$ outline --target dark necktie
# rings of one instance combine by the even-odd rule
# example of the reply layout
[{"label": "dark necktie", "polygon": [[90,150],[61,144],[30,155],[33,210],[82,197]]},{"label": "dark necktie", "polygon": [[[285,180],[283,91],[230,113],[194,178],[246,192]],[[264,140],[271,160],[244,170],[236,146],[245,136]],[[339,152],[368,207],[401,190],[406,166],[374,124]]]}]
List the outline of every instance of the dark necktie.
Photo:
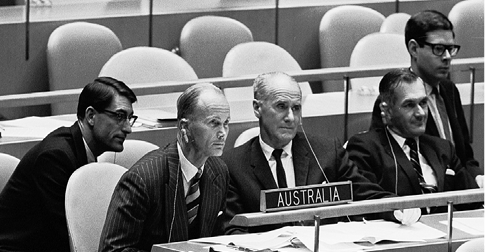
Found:
[{"label": "dark necktie", "polygon": [[449,119],[447,113],[447,112],[443,99],[439,93],[437,87],[434,87],[433,90],[435,97],[437,109],[441,117],[436,119],[441,120],[443,127],[444,132],[446,139],[453,142],[450,126],[449,128]]},{"label": "dark necktie", "polygon": [[287,188],[287,185],[285,172],[281,161],[281,157],[283,150],[281,149],[275,149],[272,154],[275,159],[277,165],[276,168],[277,177],[279,188]]},{"label": "dark necktie", "polygon": [[202,174],[202,170],[199,169],[195,176],[192,178],[188,193],[186,197],[186,202],[188,214],[188,221],[190,225],[194,220],[196,218],[199,206],[200,196],[199,184],[200,178]]},{"label": "dark necktie", "polygon": [[428,184],[426,184],[422,171],[420,164],[419,159],[417,148],[417,144],[415,140],[411,138],[407,138],[405,142],[405,144],[409,146],[410,148],[410,160],[412,163],[414,169],[418,176],[419,183],[424,193],[429,193],[436,192],[436,186]]}]

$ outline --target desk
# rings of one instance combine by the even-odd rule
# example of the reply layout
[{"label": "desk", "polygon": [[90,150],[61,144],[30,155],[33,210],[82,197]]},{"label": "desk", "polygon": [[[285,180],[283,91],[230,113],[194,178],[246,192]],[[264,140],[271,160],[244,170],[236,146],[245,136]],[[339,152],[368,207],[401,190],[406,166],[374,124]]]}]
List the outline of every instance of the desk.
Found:
[{"label": "desk", "polygon": [[[440,252],[447,251],[447,238],[441,238],[424,242],[394,243],[387,242],[363,247],[363,251],[385,251],[402,252],[406,251],[421,252]],[[151,252],[182,252],[186,251],[201,252],[207,252],[207,244],[203,244],[190,241],[183,241],[185,242],[180,242],[165,244],[154,245]],[[447,231],[447,226],[439,222],[447,219],[447,214],[435,214],[431,215],[422,216],[420,222],[446,233]],[[475,238],[483,237],[483,235],[474,235],[464,232],[457,228],[453,228],[453,241],[452,243],[453,251],[455,251],[457,247],[466,241]],[[483,208],[479,210],[465,211],[454,213],[454,218],[465,217],[483,217],[484,213]],[[298,249],[299,252],[309,252],[309,249]]]}]

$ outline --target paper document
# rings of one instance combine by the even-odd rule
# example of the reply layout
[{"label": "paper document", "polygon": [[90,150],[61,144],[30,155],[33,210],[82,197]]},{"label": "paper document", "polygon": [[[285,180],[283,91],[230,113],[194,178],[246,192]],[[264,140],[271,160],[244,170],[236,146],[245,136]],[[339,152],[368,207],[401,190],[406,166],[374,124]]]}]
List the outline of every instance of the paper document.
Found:
[{"label": "paper document", "polygon": [[44,117],[37,117],[33,116],[14,120],[4,121],[0,121],[0,127],[2,132],[2,136],[15,137],[23,137],[42,138],[46,137],[49,133],[62,126],[69,127],[75,122],[73,121],[64,120],[60,120]]},{"label": "paper document", "polygon": [[[452,224],[454,228],[456,228],[464,232],[474,235],[484,235],[484,217],[462,217],[460,218],[453,218]],[[446,221],[440,221],[441,224],[448,225],[448,221],[444,220]]]}]

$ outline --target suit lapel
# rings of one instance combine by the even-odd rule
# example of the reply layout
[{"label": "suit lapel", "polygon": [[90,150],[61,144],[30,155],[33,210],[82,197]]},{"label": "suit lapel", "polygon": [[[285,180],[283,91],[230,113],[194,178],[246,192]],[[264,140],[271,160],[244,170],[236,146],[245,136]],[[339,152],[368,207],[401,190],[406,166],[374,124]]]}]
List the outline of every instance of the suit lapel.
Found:
[{"label": "suit lapel", "polygon": [[201,198],[201,202],[200,207],[198,213],[198,217],[200,221],[200,237],[211,235],[211,231],[217,217],[218,211],[216,210],[220,209],[220,203],[222,198],[224,197],[222,188],[221,187],[221,182],[217,180],[222,175],[216,172],[218,170],[213,162],[208,161],[206,164],[205,170],[200,182]]},{"label": "suit lapel", "polygon": [[293,161],[295,176],[295,182],[296,186],[302,186],[307,185],[308,176],[309,170],[309,160],[311,160],[307,157],[308,153],[308,149],[303,147],[307,144],[297,135],[293,140],[292,149],[293,157]]},{"label": "suit lapel", "polygon": [[427,142],[428,138],[422,136],[421,138],[420,136],[420,143],[419,147],[420,149],[420,153],[423,155],[427,162],[429,166],[433,169],[435,176],[437,180],[438,187],[438,191],[443,191],[444,189],[444,176],[445,172],[442,171],[444,168],[440,166],[441,163],[439,158],[438,158],[436,150],[433,150]]},{"label": "suit lapel", "polygon": [[[187,212],[184,193],[183,178],[179,164],[179,159],[176,144],[168,146],[166,150],[168,157],[167,159],[169,176],[169,182],[166,186],[166,195],[167,203],[164,207],[168,217],[166,220],[171,220],[175,217],[172,228],[171,223],[167,223],[167,227],[172,229],[172,241],[183,240],[188,240],[188,233]],[[171,231],[168,229],[167,233]]]},{"label": "suit lapel", "polygon": [[259,181],[261,185],[261,189],[274,189],[278,188],[276,183],[271,172],[269,165],[264,155],[261,147],[259,143],[259,138],[257,137],[253,139],[251,146],[251,158],[250,163],[254,174]]},{"label": "suit lapel", "polygon": [[[383,131],[384,135],[381,139],[382,144],[385,148],[387,153],[393,158],[395,158],[392,155],[394,154],[396,161],[399,167],[408,178],[410,183],[412,187],[415,192],[420,193],[421,191],[418,178],[410,160],[408,158],[402,149],[395,140],[393,136],[388,132],[386,137],[386,132]],[[392,147],[388,144],[391,143]],[[384,130],[387,131],[387,129]]]}]

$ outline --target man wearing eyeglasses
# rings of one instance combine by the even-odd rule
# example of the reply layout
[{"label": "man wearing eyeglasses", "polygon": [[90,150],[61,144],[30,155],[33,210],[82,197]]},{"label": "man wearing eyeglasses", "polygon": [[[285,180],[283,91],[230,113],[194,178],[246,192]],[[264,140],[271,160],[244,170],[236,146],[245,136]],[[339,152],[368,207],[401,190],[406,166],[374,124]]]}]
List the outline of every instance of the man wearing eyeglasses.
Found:
[{"label": "man wearing eyeglasses", "polygon": [[[459,53],[460,46],[455,44],[453,26],[449,19],[441,13],[433,10],[426,10],[413,15],[407,23],[405,29],[405,42],[411,58],[411,65],[410,70],[417,74],[425,83],[426,91],[429,98],[429,118],[427,122],[425,133],[451,141],[455,147],[458,156],[461,162],[475,178],[478,185],[483,188],[483,169],[480,169],[478,161],[474,159],[473,151],[469,141],[469,134],[463,110],[459,92],[454,83],[448,79],[451,65],[451,59]],[[377,99],[373,110],[371,128],[383,128],[382,115],[378,105],[382,102]]]},{"label": "man wearing eyeglasses", "polygon": [[0,195],[0,251],[70,251],[64,204],[66,186],[71,175],[76,169],[90,162],[95,162],[97,157],[105,151],[114,151],[119,152],[123,150],[123,143],[127,135],[131,133],[131,127],[136,119],[133,113],[132,103],[137,100],[133,91],[122,82],[108,77],[101,77],[85,86],[79,97],[77,112],[77,121],[70,127],[62,127],[52,132],[44,139],[25,154]]}]

